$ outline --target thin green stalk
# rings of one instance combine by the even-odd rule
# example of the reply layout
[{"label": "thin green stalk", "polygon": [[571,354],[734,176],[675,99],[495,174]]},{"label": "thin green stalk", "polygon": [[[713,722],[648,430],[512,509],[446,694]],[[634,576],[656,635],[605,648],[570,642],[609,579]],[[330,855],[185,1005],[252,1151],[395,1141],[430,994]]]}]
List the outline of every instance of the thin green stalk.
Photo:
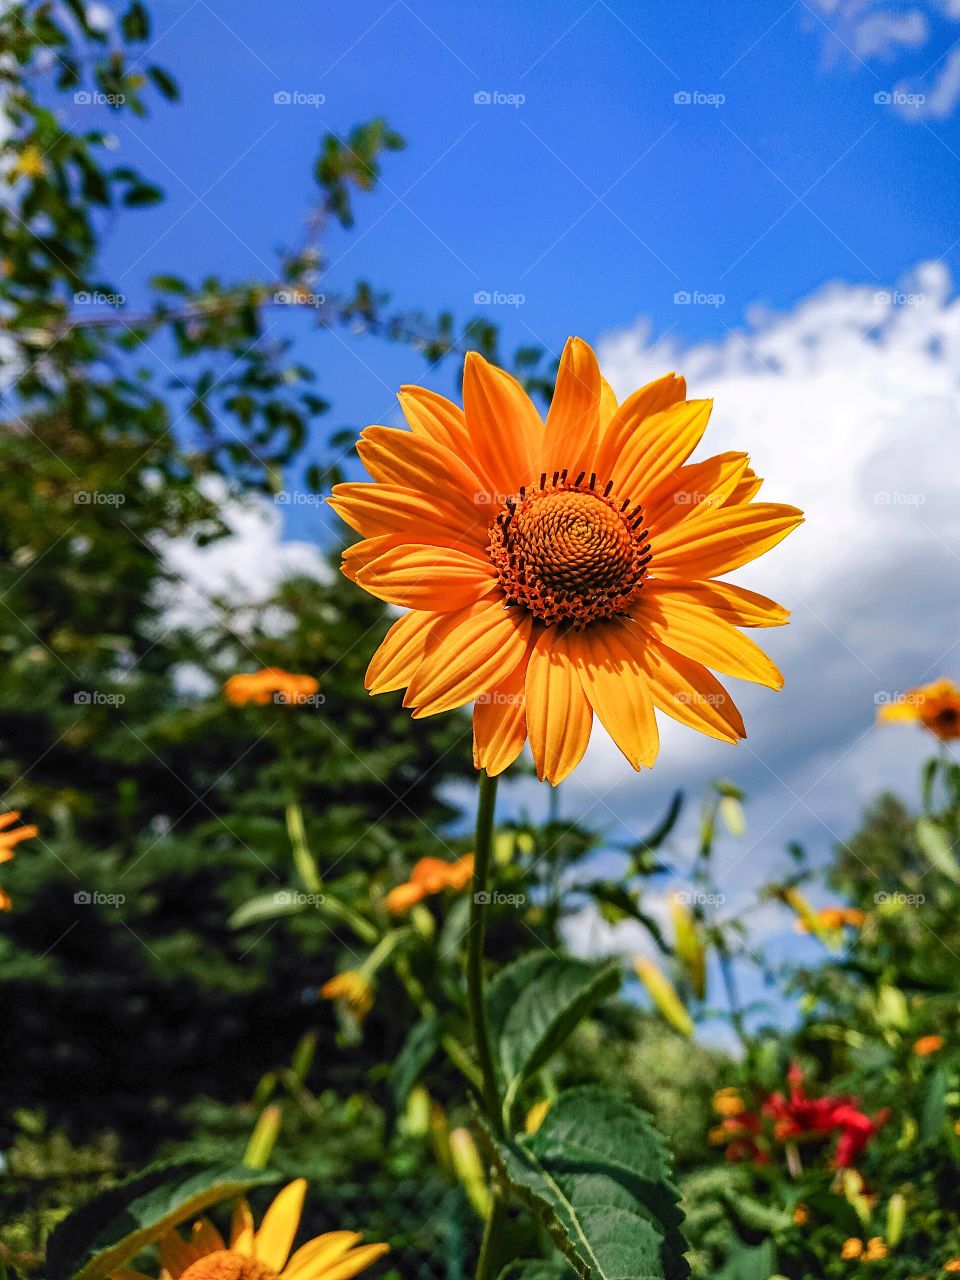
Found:
[{"label": "thin green stalk", "polygon": [[497,780],[481,770],[480,777],[474,856],[475,860],[470,906],[466,964],[467,994],[471,1026],[483,1083],[482,1096],[487,1117],[496,1132],[502,1136],[504,1131],[495,1070],[492,1055],[483,986],[483,956],[486,926],[486,910],[489,902],[488,877],[493,841],[493,827]]}]

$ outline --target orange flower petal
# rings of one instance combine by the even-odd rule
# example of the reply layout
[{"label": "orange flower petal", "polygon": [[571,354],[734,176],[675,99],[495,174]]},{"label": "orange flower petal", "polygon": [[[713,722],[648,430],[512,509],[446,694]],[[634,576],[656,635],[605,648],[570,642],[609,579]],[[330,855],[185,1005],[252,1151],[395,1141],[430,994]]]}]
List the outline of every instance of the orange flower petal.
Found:
[{"label": "orange flower petal", "polygon": [[393,624],[373,656],[367,669],[364,684],[371,694],[390,692],[408,685],[423,657],[433,629],[446,614],[415,610],[403,615]]},{"label": "orange flower petal", "polygon": [[476,495],[486,489],[478,477],[457,455],[430,439],[401,429],[373,426],[362,431],[357,451],[369,473],[376,481],[421,491],[426,495],[438,493],[468,516],[473,516],[477,505]]},{"label": "orange flower petal", "polygon": [[794,507],[778,504],[751,504],[724,508],[706,515],[689,526],[682,522],[653,539],[655,572],[658,577],[693,579],[711,578],[733,570],[754,559],[777,544],[803,521],[803,513]]},{"label": "orange flower petal", "polygon": [[616,395],[608,381],[601,374],[600,385],[599,418],[599,423],[601,438],[605,433],[618,409],[618,401]]},{"label": "orange flower petal", "polygon": [[533,624],[531,616],[516,608],[506,609],[501,596],[497,595],[483,603],[444,634],[442,641],[426,653],[408,689],[403,705],[416,707],[414,714],[418,718],[461,706],[497,685],[516,668],[528,650]]},{"label": "orange flower petal", "polygon": [[707,735],[732,743],[747,736],[741,716],[728,692],[704,667],[661,644],[647,641],[639,650],[654,705],[681,723]]},{"label": "orange flower petal", "polygon": [[444,447],[463,459],[471,470],[477,470],[473,465],[472,446],[463,410],[453,402],[437,393],[415,385],[406,385],[400,388],[398,398],[407,421],[413,434],[431,439],[435,443]]},{"label": "orange flower petal", "polygon": [[440,546],[408,545],[391,548],[355,572],[355,581],[371,594],[390,603],[409,608],[446,612],[462,608],[490,591],[497,582],[493,566],[461,550]]},{"label": "orange flower petal", "polygon": [[736,505],[746,503],[752,500],[763,484],[763,479],[757,476],[751,468],[747,468],[737,486],[727,501],[727,505]]},{"label": "orange flower petal", "polygon": [[[390,1247],[386,1242],[362,1246],[346,1254],[341,1261],[325,1269],[317,1280],[349,1280],[358,1273],[366,1268],[389,1251]],[[288,1280],[288,1276],[283,1279]]]},{"label": "orange flower petal", "polygon": [[562,632],[555,626],[541,632],[530,654],[525,684],[525,701],[529,739],[539,779],[558,785],[571,773],[582,758],[588,744],[592,725],[592,711],[577,674],[573,649],[577,636],[571,632]]},{"label": "orange flower petal", "polygon": [[487,543],[489,518],[483,507],[478,507],[469,518],[462,507],[457,507],[440,497],[429,496],[418,490],[385,484],[361,483],[342,483],[334,487],[327,501],[342,519],[365,538],[389,535],[401,535],[411,542],[440,542],[469,549],[476,548],[481,555]]},{"label": "orange flower petal", "polygon": [[630,613],[650,635],[684,656],[722,673],[780,690],[783,686],[783,676],[775,665],[754,641],[745,636],[730,623],[719,617],[708,607],[667,592],[642,591],[640,602]]},{"label": "orange flower petal", "polygon": [[475,453],[485,474],[494,484],[493,501],[497,496],[516,494],[521,486],[528,485],[539,475],[539,461],[543,436],[543,425],[537,410],[519,382],[504,371],[490,364],[479,353],[471,352],[466,356],[463,384],[463,395],[466,418]]},{"label": "orange flower petal", "polygon": [[772,627],[786,624],[790,615],[789,610],[762,595],[723,581],[687,582],[651,581],[645,585],[644,592],[660,597],[665,596],[686,601],[707,608],[715,615],[736,626],[747,627]]},{"label": "orange flower petal", "polygon": [[500,774],[518,757],[526,740],[526,719],[524,703],[524,687],[527,663],[526,656],[511,674],[500,682],[495,690],[488,691],[476,701],[473,717],[475,767],[484,769],[491,777]]},{"label": "orange flower petal", "polygon": [[320,1280],[324,1275],[322,1267],[340,1259],[363,1238],[359,1233],[344,1230],[326,1233],[309,1241],[293,1254],[283,1272],[283,1280]]},{"label": "orange flower petal", "polygon": [[592,470],[598,440],[601,379],[596,357],[591,347],[581,339],[569,338],[564,348],[543,436],[541,471],[550,476],[567,468],[571,476]]},{"label": "orange flower petal", "polygon": [[608,733],[634,769],[652,766],[658,753],[659,737],[652,701],[636,651],[641,642],[639,637],[620,620],[611,620],[586,629],[579,634],[571,647],[581,683],[591,705]]},{"label": "orange flower petal", "polygon": [[254,1222],[252,1213],[246,1200],[241,1198],[235,1204],[231,1218],[230,1249],[249,1257],[253,1257],[254,1241]]},{"label": "orange flower petal", "polygon": [[307,1184],[306,1179],[300,1177],[289,1184],[279,1192],[268,1209],[255,1238],[255,1255],[258,1260],[264,1262],[278,1273],[286,1262],[299,1225]]},{"label": "orange flower petal", "polygon": [[644,420],[685,399],[686,387],[684,380],[670,373],[645,385],[631,395],[616,409],[603,433],[595,462],[591,470],[601,477],[611,478],[616,462],[641,430]]},{"label": "orange flower petal", "polygon": [[390,890],[386,897],[386,908],[392,914],[404,914],[420,902],[427,896],[427,892],[422,885],[407,882]]},{"label": "orange flower petal", "polygon": [[677,403],[646,420],[641,429],[632,436],[614,463],[612,474],[615,492],[640,502],[666,480],[674,470],[683,464],[700,441],[706,428],[712,407],[710,399]]},{"label": "orange flower petal", "polygon": [[745,453],[729,452],[705,460],[699,463],[682,466],[672,473],[643,504],[646,526],[653,532],[661,533],[679,522],[701,516],[724,505],[736,488],[748,464],[748,457]]}]

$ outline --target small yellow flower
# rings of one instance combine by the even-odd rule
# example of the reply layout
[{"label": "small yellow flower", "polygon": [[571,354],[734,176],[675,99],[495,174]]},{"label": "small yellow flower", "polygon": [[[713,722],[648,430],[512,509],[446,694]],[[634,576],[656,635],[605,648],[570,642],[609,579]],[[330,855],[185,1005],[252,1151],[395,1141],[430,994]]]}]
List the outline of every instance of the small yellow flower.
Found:
[{"label": "small yellow flower", "polygon": [[863,1254],[861,1260],[864,1262],[871,1262],[885,1259],[888,1256],[889,1250],[881,1237],[873,1237],[868,1241],[866,1249]]},{"label": "small yellow flower", "polygon": [[864,1249],[863,1241],[858,1238],[848,1238],[844,1243],[841,1249],[840,1254],[841,1258],[847,1260],[856,1259],[860,1257]]},{"label": "small yellow flower", "polygon": [[409,881],[397,886],[388,893],[386,900],[387,909],[392,915],[404,914],[425,898],[448,890],[460,891],[468,886],[473,875],[474,854],[467,854],[451,863],[435,857],[426,857],[418,861],[411,872]]},{"label": "small yellow flower", "polygon": [[945,1041],[943,1037],[935,1034],[920,1037],[914,1044],[912,1050],[916,1056],[927,1056],[937,1052],[944,1047]]},{"label": "small yellow flower", "polygon": [[795,1206],[792,1217],[794,1224],[798,1226],[804,1226],[809,1222],[810,1214],[809,1208],[806,1204],[800,1203]]},{"label": "small yellow flower", "polygon": [[358,1020],[362,1021],[370,1011],[374,1002],[373,988],[366,976],[357,970],[347,970],[336,975],[325,982],[320,989],[321,997],[330,1000],[339,1000],[351,1011]]},{"label": "small yellow flower", "polygon": [[954,1258],[947,1261],[944,1265],[944,1269],[946,1272],[955,1273],[960,1272],[960,1258]]},{"label": "small yellow flower", "polygon": [[880,707],[877,716],[878,723],[911,721],[918,722],[942,742],[960,739],[960,688],[949,678],[941,678],[931,683],[909,691],[896,700]]},{"label": "small yellow flower", "polygon": [[[10,811],[0,814],[0,864],[12,860],[15,855],[13,851],[15,846],[21,841],[38,836],[38,828],[33,825],[24,825],[13,829],[9,829],[20,817],[20,811]],[[0,911],[6,911],[12,909],[12,900],[0,887]]]},{"label": "small yellow flower", "polygon": [[312,676],[290,673],[278,668],[264,668],[255,673],[238,673],[228,678],[223,690],[226,700],[233,705],[240,706],[251,704],[265,705],[273,702],[301,704],[316,694],[319,688],[317,680]]},{"label": "small yellow flower", "polygon": [[[256,1232],[250,1207],[245,1200],[238,1201],[233,1215],[229,1246],[209,1219],[196,1221],[187,1241],[174,1229],[161,1240],[158,1249],[163,1280],[349,1280],[390,1250],[386,1243],[359,1245],[362,1236],[349,1230],[332,1231],[310,1240],[290,1256],[291,1246],[298,1230],[307,1183],[301,1178],[289,1184],[275,1197]],[[151,1280],[142,1273],[128,1270],[114,1273],[113,1280]]]},{"label": "small yellow flower", "polygon": [[47,170],[43,154],[35,144],[28,144],[22,149],[10,171],[10,183],[14,182],[17,178],[24,177],[32,178],[44,176]]},{"label": "small yellow flower", "polygon": [[733,1087],[725,1087],[715,1092],[713,1099],[714,1110],[722,1117],[732,1117],[742,1114],[745,1108],[742,1098],[738,1090]]}]

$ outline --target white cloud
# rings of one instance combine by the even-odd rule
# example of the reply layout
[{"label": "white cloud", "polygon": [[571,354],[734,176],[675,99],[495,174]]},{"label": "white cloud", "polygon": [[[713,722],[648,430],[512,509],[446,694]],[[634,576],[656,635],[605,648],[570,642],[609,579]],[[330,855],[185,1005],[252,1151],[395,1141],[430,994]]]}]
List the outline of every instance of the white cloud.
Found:
[{"label": "white cloud", "polygon": [[[753,901],[756,889],[773,870],[786,870],[786,841],[800,838],[821,861],[835,840],[855,830],[862,807],[884,787],[915,796],[917,771],[931,744],[913,727],[874,728],[875,699],[942,674],[960,677],[960,501],[960,309],[944,267],[926,263],[896,289],[831,284],[782,315],[756,310],[744,331],[686,349],[671,341],[653,343],[645,321],[599,342],[600,363],[621,396],[668,368],[686,373],[692,396],[714,396],[715,410],[701,456],[730,449],[746,449],[767,481],[761,496],[796,504],[806,510],[806,525],[733,579],[772,595],[795,612],[788,628],[754,634],[784,670],[787,685],[781,694],[730,680],[747,725],[748,741],[734,749],[662,719],[662,756],[653,772],[636,776],[599,728],[582,765],[562,789],[562,809],[622,840],[649,827],[677,786],[696,800],[711,777],[728,777],[748,791],[750,832],[743,842],[724,841],[715,866],[731,912]],[[695,823],[688,821],[673,853],[681,874],[691,865]],[[520,783],[518,799],[531,800],[533,792]],[[581,921],[580,931],[597,937],[593,924]]]}]

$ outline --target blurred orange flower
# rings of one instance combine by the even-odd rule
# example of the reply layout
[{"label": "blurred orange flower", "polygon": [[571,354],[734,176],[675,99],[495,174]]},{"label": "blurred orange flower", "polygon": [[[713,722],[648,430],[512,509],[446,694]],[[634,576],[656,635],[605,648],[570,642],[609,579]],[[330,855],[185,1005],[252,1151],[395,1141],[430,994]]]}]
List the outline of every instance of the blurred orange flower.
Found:
[{"label": "blurred orange flower", "polygon": [[879,707],[876,720],[880,723],[905,722],[918,722],[941,741],[951,741],[960,738],[960,688],[950,678],[941,678],[931,683],[909,691],[896,700]]},{"label": "blurred orange flower", "polygon": [[869,1262],[882,1260],[886,1258],[889,1252],[888,1248],[881,1237],[873,1237],[868,1242],[861,1260],[864,1262]]},{"label": "blurred orange flower", "polygon": [[[835,930],[847,926],[860,928],[866,920],[866,913],[859,909],[851,907],[825,907],[814,912],[816,921],[824,929]],[[800,917],[795,923],[795,928],[798,932],[807,933],[811,932],[809,923]]]},{"label": "blurred orange flower", "polygon": [[931,1034],[919,1038],[913,1045],[913,1053],[918,1056],[927,1056],[939,1051],[944,1046],[945,1042],[943,1037],[935,1034]]},{"label": "blurred orange flower", "polygon": [[[13,849],[20,841],[38,836],[38,828],[32,824],[9,829],[20,817],[20,811],[9,811],[0,815],[0,864],[4,863],[13,859],[14,855]],[[0,911],[11,910],[12,902],[9,896],[0,887]]]},{"label": "blurred orange flower", "polygon": [[228,678],[224,685],[223,692],[228,702],[237,706],[252,704],[264,705],[273,702],[300,704],[315,695],[319,688],[318,681],[312,676],[290,673],[278,668],[264,668],[255,673],[238,673]]},{"label": "blurred orange flower", "polygon": [[840,1255],[842,1259],[849,1260],[859,1258],[863,1252],[864,1248],[863,1242],[858,1238],[848,1238],[844,1243],[841,1249]]},{"label": "blurred orange flower", "polygon": [[435,857],[426,857],[418,861],[412,871],[409,881],[397,886],[388,893],[386,900],[387,909],[393,914],[403,914],[427,897],[448,889],[458,891],[467,887],[473,875],[474,854],[467,854],[451,863]]},{"label": "blurred orange flower", "polygon": [[373,990],[370,980],[358,970],[347,970],[336,975],[325,982],[320,989],[321,997],[330,1000],[340,1000],[360,1022],[366,1017],[373,1005],[374,999]]},{"label": "blurred orange flower", "polygon": [[411,431],[372,426],[362,432],[358,451],[374,482],[337,484],[329,502],[362,539],[344,554],[343,572],[371,595],[408,610],[393,626],[370,663],[366,686],[375,694],[406,688],[405,704],[420,718],[474,703],[474,761],[493,776],[505,770],[529,742],[539,777],[557,785],[574,770],[586,750],[595,714],[634,769],[653,766],[660,744],[654,708],[707,735],[734,744],[746,735],[739,711],[709,669],[778,689],[784,681],[774,664],[739,628],[780,626],[788,612],[770,600],[717,579],[766,553],[802,521],[795,506],[752,501],[761,483],[744,452],[729,452],[688,464],[706,429],[712,402],[686,399],[685,380],[668,373],[618,402],[587,342],[574,337],[565,344],[545,424],[520,382],[473,351],[466,354],[462,409],[434,392],[408,385],[399,394]]}]

